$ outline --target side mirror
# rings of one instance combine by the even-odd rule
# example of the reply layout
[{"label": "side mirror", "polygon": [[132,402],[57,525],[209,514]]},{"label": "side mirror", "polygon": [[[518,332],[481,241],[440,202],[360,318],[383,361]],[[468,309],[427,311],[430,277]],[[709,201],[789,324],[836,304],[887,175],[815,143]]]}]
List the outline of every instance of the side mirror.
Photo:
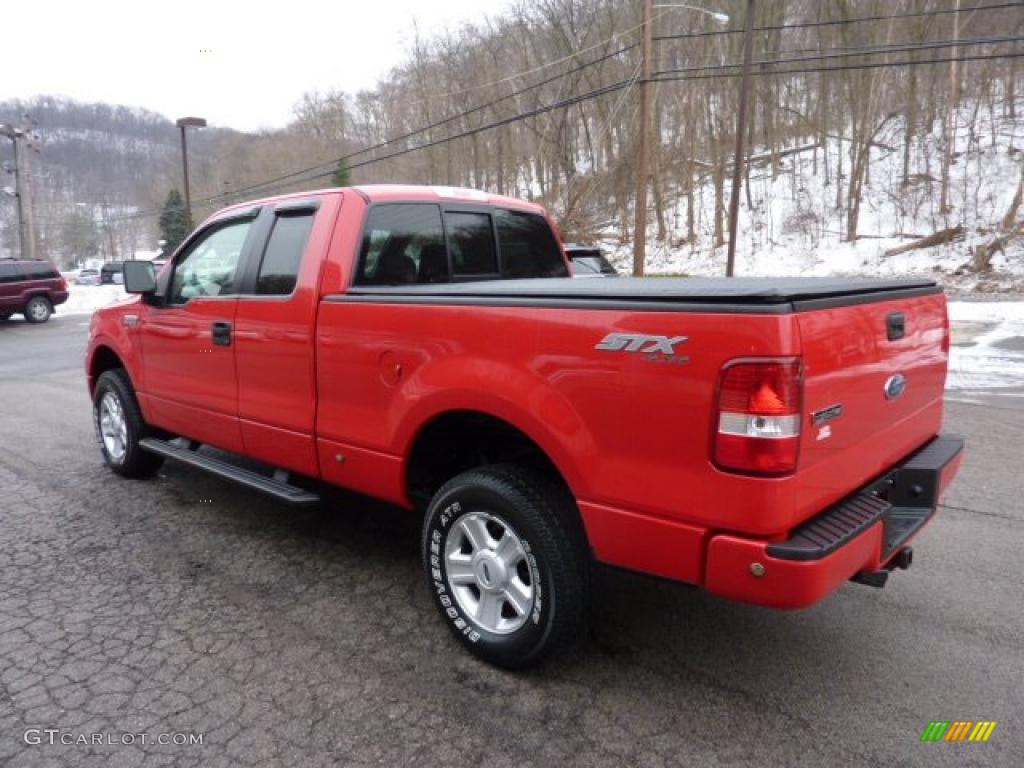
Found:
[{"label": "side mirror", "polygon": [[153,264],[148,261],[134,261],[124,261],[123,270],[124,287],[126,292],[136,294],[154,294],[157,288],[156,276]]}]

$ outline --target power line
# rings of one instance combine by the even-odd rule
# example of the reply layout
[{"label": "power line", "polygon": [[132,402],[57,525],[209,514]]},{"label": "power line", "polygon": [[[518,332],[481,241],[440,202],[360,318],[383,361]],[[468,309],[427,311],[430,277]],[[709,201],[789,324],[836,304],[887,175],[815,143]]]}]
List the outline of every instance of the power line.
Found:
[{"label": "power line", "polygon": [[[513,116],[420,145],[403,149],[378,158],[373,158],[351,166],[353,169],[373,164],[460,139],[554,110],[571,106],[627,87],[633,82],[631,78],[517,114]],[[824,68],[804,68],[763,72],[754,74],[798,74],[810,72],[921,65],[928,64],[947,63],[951,61],[972,61],[1024,57],[1024,52],[1017,53],[951,57],[921,61],[881,62],[862,65],[847,65]],[[710,77],[736,77],[739,73],[724,73],[715,75],[707,75],[692,77],[654,77],[653,82],[664,82],[688,79],[704,79]],[[310,181],[330,175],[328,172],[305,179]]]},{"label": "power line", "polygon": [[[633,77],[530,109],[511,116],[431,141],[353,164],[351,168],[356,169],[448,143],[556,110],[569,107],[631,86],[635,81]],[[871,62],[824,67],[796,67],[785,69],[759,69],[750,73],[756,76],[794,75],[883,68],[930,65],[946,63],[1021,58],[1024,52],[1012,52],[935,58],[924,60],[907,60],[892,62]],[[687,70],[671,70],[655,73],[652,82],[666,82],[739,77],[739,72],[708,72],[705,66]],[[232,196],[259,187],[267,187],[276,183],[277,187],[317,180],[334,174],[332,170],[299,179],[288,180],[293,174],[236,191]],[[120,217],[110,217],[107,221],[119,221],[157,215],[160,211],[143,211]],[[723,64],[712,67],[718,70],[736,70],[737,64]],[[206,207],[215,203],[220,196],[207,198],[199,206]],[[793,61],[799,62],[815,61],[830,57],[803,57]],[[789,60],[767,60],[759,63],[765,66]],[[1015,42],[1024,40],[1023,36],[1007,40]],[[878,51],[885,54],[893,51]],[[967,41],[959,41],[962,46]]]},{"label": "power line", "polygon": [[[503,96],[419,128],[315,165],[225,193],[200,198],[200,202],[195,203],[196,207],[208,207],[212,204],[249,192],[282,186],[279,182],[300,183],[310,179],[298,178],[310,173],[331,167],[332,169],[339,163],[413,137],[487,109],[515,97],[544,86],[638,47],[638,43],[627,45],[553,76]],[[159,212],[160,208],[134,214],[140,217]],[[333,174],[332,170],[310,178],[319,178]]]},{"label": "power line", "polygon": [[[542,70],[571,60],[584,53],[589,52],[639,30],[646,26],[643,23],[613,34],[611,37],[558,59],[546,62],[533,68],[486,83],[443,93],[429,95],[424,98],[442,98],[449,96],[477,90],[505,83]],[[659,18],[668,11],[664,10],[654,16],[654,20]],[[635,43],[632,47],[637,47]]]},{"label": "power line", "polygon": [[[524,111],[512,116],[425,143],[395,151],[389,154],[359,162],[349,166],[352,170],[450,142],[563,108],[611,93],[626,87],[637,81],[632,77],[627,79]],[[334,171],[330,170],[300,179],[286,181],[276,180],[265,182],[257,186],[266,187],[277,181],[277,187],[316,180],[333,175]],[[154,210],[134,213],[114,220],[126,220],[156,215],[161,212]],[[196,207],[207,207],[215,203],[217,197],[203,199]]]},{"label": "power line", "polygon": [[[477,134],[559,109],[564,108],[614,92],[628,86],[634,80],[630,78],[580,94],[525,111],[512,116],[430,142],[396,151],[384,156],[367,160],[351,165],[352,169],[362,167],[432,147]],[[320,174],[307,180],[313,180],[330,174]]]},{"label": "power line", "polygon": [[[923,60],[909,60],[894,62],[875,62],[827,67],[797,68],[770,70],[750,71],[752,76],[768,76],[833,72],[894,67],[917,66],[948,63],[1020,58],[1024,57],[1024,51],[1019,52],[946,57]],[[707,74],[683,75],[667,77],[658,76],[664,73],[656,73],[654,82],[668,82],[740,77],[740,72],[722,72]]]},{"label": "power line", "polygon": [[[871,22],[953,14],[958,12],[955,8],[899,14],[867,16],[848,19],[763,26],[754,28],[753,32],[782,31]],[[741,34],[744,30],[734,29],[707,32],[685,33],[670,35],[660,35],[653,38],[658,41],[710,37],[721,35]],[[1014,2],[1008,2],[971,8],[960,8],[959,13],[964,14],[1010,8],[1021,8],[1024,4],[1020,0]]]},{"label": "power line", "polygon": [[[289,179],[294,183],[325,177],[334,173],[319,173],[305,180],[300,177],[405,140],[492,107],[498,104],[619,55],[639,46],[634,43],[572,68],[564,72],[506,95],[414,130],[385,140],[326,162],[236,190],[231,195],[237,195],[259,190]],[[440,97],[459,94],[507,82],[567,61],[640,29],[644,25],[638,25],[615,34],[605,40],[558,59],[501,79],[469,88],[443,93]],[[954,13],[953,8],[935,11],[871,16],[842,20],[759,27],[754,31],[769,31],[799,28],[807,28]],[[678,35],[656,36],[656,40],[736,34],[743,30],[718,30],[718,31]],[[963,13],[996,10],[1024,5],[1019,1],[962,9]],[[229,195],[221,194],[206,198],[208,204],[225,200]],[[902,52],[902,48],[892,48],[889,52]],[[362,162],[352,167],[360,167],[369,163]],[[760,66],[773,62],[754,62]],[[909,47],[904,50],[924,50]],[[873,53],[847,55],[876,55]],[[805,56],[806,61],[815,60]],[[687,70],[664,70],[670,72]],[[655,19],[667,12],[663,11]],[[940,45],[928,47],[946,47]],[[967,45],[971,42],[960,42]]]},{"label": "power line", "polygon": [[[319,164],[237,190],[230,194],[235,195],[261,188],[267,185],[337,165],[337,163],[383,148],[469,116],[578,72],[638,47],[635,43],[620,48],[588,62],[584,63],[558,74],[500,97],[421,127]],[[222,196],[215,196],[206,200],[217,199]]]},{"label": "power line", "polygon": [[[962,47],[1024,41],[1023,35],[983,38],[964,38],[957,40],[928,41],[921,43],[899,43],[881,47],[860,48],[857,52],[848,51],[810,56],[754,60],[751,66],[761,66],[815,61],[851,57],[870,56],[954,47]],[[742,63],[726,63],[722,64],[677,68],[663,70],[656,74],[678,73],[698,71],[706,71],[741,67]]]}]

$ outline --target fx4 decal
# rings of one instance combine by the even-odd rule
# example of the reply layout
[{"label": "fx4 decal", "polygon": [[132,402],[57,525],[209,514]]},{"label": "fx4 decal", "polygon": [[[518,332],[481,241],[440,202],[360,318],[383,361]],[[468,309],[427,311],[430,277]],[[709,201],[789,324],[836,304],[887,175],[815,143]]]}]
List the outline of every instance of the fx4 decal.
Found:
[{"label": "fx4 decal", "polygon": [[620,351],[643,354],[649,362],[664,362],[682,364],[689,362],[689,357],[676,354],[676,346],[688,342],[688,336],[677,336],[671,337],[658,335],[611,333],[599,342],[594,348],[601,351]]}]

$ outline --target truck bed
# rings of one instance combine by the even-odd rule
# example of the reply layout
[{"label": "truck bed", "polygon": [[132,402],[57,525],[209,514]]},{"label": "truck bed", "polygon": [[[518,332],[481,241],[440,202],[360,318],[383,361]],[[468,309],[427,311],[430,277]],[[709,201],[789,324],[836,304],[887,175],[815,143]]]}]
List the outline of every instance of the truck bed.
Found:
[{"label": "truck bed", "polygon": [[325,300],[348,300],[384,302],[400,297],[403,303],[483,304],[504,306],[529,305],[546,306],[691,311],[786,313],[932,294],[941,290],[929,279],[808,278],[626,278],[597,280],[549,279],[471,281],[440,284],[418,284],[387,286],[358,286],[350,288],[346,294],[330,296]]}]

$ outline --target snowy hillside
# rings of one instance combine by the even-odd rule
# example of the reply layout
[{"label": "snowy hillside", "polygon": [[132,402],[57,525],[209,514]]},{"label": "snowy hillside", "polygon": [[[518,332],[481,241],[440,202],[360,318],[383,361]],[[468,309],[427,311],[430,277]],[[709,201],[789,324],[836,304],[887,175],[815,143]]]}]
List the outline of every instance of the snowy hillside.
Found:
[{"label": "snowy hillside", "polygon": [[[1024,282],[1024,237],[1018,237],[993,257],[990,275],[957,274],[971,259],[972,249],[993,240],[1018,188],[1024,162],[1024,110],[1018,110],[1018,118],[981,117],[968,105],[957,114],[960,126],[975,125],[973,134],[965,126],[956,132],[958,156],[950,171],[950,211],[944,214],[938,209],[942,129],[939,123],[911,156],[921,167],[911,164],[908,185],[902,184],[904,134],[900,121],[894,121],[876,139],[880,146],[872,149],[870,170],[863,199],[856,243],[846,242],[846,205],[837,208],[836,171],[842,150],[845,179],[849,142],[831,138],[825,148],[831,181],[824,184],[825,152],[808,148],[783,156],[774,179],[767,159],[753,163],[749,180],[753,211],[747,208],[745,191],[740,209],[737,275],[928,275],[960,290],[1020,290]],[[715,193],[710,178],[703,178],[696,197],[695,212],[698,232],[695,244],[682,243],[686,229],[686,199],[680,196],[668,219],[675,234],[668,242],[659,242],[653,225],[649,231],[648,274],[724,275],[726,247],[711,248]],[[886,257],[886,251],[959,224],[965,229],[963,238],[947,244]],[[628,273],[632,262],[631,244],[617,242],[610,231],[603,243],[620,270]],[[763,148],[752,154],[763,156]]]}]

